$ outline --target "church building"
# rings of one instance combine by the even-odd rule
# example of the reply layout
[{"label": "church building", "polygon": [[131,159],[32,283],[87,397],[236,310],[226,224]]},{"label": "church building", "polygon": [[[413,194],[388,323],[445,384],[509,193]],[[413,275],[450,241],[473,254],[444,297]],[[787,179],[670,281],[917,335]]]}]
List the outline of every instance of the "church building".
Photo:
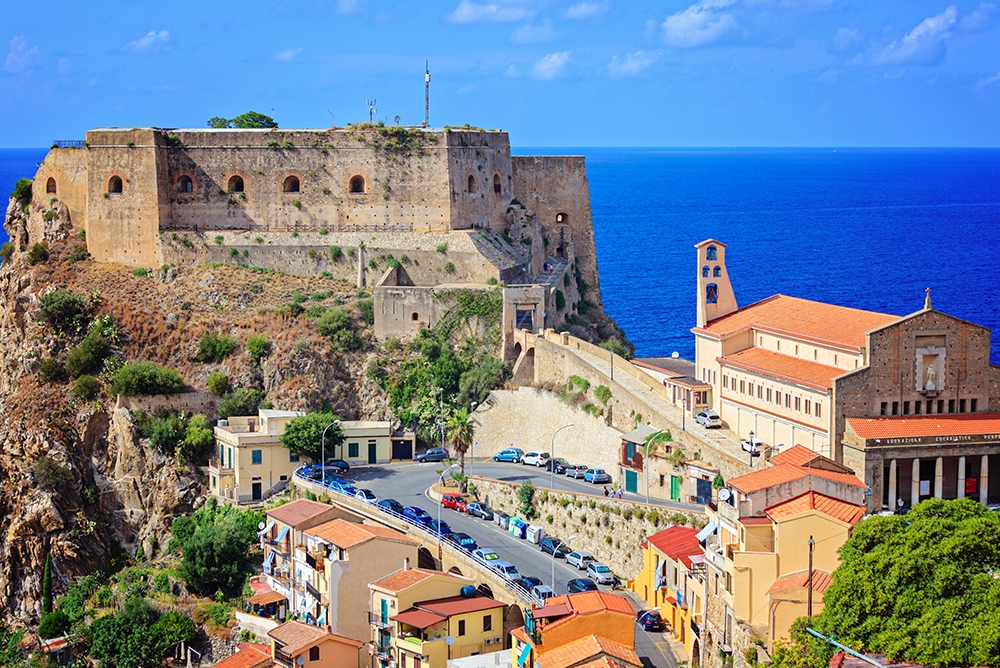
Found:
[{"label": "church building", "polygon": [[849,468],[872,490],[866,501],[870,511],[908,507],[927,498],[974,498],[984,503],[1000,501],[1000,367],[990,364],[991,330],[933,310],[928,292],[923,310],[902,317],[778,295],[739,309],[725,263],[726,244],[710,239],[697,244],[697,281],[696,364],[699,377],[711,386],[710,404],[740,438],[761,439],[760,454],[767,460],[774,452],[800,444]]}]

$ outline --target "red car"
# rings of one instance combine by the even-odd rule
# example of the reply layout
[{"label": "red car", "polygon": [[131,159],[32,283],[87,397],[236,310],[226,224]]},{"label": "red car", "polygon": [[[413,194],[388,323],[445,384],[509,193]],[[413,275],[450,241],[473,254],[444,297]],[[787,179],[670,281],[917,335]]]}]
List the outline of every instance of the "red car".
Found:
[{"label": "red car", "polygon": [[467,513],[467,503],[461,496],[453,494],[447,494],[442,497],[442,505],[446,508],[452,509],[463,513]]}]

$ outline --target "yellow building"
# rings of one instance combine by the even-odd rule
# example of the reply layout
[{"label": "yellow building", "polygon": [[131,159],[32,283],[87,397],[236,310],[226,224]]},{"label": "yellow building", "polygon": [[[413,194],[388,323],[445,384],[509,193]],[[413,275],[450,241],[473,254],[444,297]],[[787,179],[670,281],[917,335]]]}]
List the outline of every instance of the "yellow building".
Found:
[{"label": "yellow building", "polygon": [[532,608],[524,626],[512,631],[512,662],[519,668],[538,666],[542,668],[565,668],[609,660],[615,665],[624,668],[638,668],[642,665],[634,649],[635,629],[635,614],[631,604],[625,597],[603,592],[586,592],[548,598],[544,606]]},{"label": "yellow building", "polygon": [[672,632],[674,641],[683,643],[689,656],[696,656],[699,650],[697,646],[704,609],[704,585],[702,563],[705,555],[696,529],[682,526],[672,526],[646,539],[641,545],[643,549],[643,568],[635,579],[629,583],[629,588],[643,599],[650,608],[659,608],[659,614]]},{"label": "yellow building", "polygon": [[[378,666],[387,667],[392,660],[398,668],[445,668],[447,660],[487,653],[503,646],[504,603],[485,596],[462,597],[461,592],[466,586],[475,589],[474,581],[448,573],[409,567],[409,562],[405,560],[403,568],[370,584],[370,605],[369,620],[371,625],[372,653]],[[446,641],[449,637],[455,640],[450,646]]]},{"label": "yellow building", "polygon": [[275,665],[285,668],[358,668],[360,664],[360,649],[363,643],[331,632],[328,628],[309,625],[292,619],[268,632],[272,645],[272,659]]},{"label": "yellow building", "polygon": [[335,632],[357,640],[368,641],[371,636],[369,620],[357,611],[367,609],[369,583],[384,577],[392,567],[409,559],[416,564],[419,545],[418,541],[390,528],[374,525],[367,525],[338,518],[305,530],[303,534],[303,545],[295,549],[295,565],[298,579],[316,603],[307,611],[320,625],[328,624]]}]

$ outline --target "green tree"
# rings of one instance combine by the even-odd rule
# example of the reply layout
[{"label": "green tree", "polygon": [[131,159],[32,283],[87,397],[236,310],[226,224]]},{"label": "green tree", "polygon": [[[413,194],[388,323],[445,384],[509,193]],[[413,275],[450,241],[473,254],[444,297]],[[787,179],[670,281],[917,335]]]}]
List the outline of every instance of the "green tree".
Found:
[{"label": "green tree", "polygon": [[101,392],[101,384],[97,379],[89,375],[81,375],[75,382],[71,391],[74,396],[84,401],[88,401],[96,397]]},{"label": "green tree", "polygon": [[106,358],[111,354],[111,343],[96,331],[90,331],[83,340],[80,346],[74,349],[69,353],[66,364],[66,371],[74,378],[84,374],[95,374],[100,372]]},{"label": "green tree", "polygon": [[356,330],[353,322],[347,312],[342,309],[334,307],[327,310],[316,322],[317,331],[330,340],[331,345],[334,349],[342,352],[355,350],[363,345],[363,340]]},{"label": "green tree", "polygon": [[43,581],[42,602],[42,610],[43,614],[52,612],[53,608],[52,580],[51,567],[51,556],[47,555],[44,567]]},{"label": "green tree", "polygon": [[173,607],[161,615],[159,619],[152,627],[153,634],[161,637],[167,647],[188,641],[194,636],[196,629],[194,621],[189,617]]},{"label": "green tree", "polygon": [[60,609],[43,614],[38,627],[38,633],[41,638],[46,639],[54,638],[62,636],[70,629],[72,623],[67,613]]},{"label": "green tree", "polygon": [[372,299],[362,299],[357,302],[357,307],[365,324],[371,326],[374,324],[374,303]]},{"label": "green tree", "polygon": [[451,442],[458,457],[459,468],[464,477],[465,454],[474,441],[475,425],[469,410],[465,406],[452,410],[446,419],[446,437]]},{"label": "green tree", "polygon": [[218,334],[214,332],[208,332],[203,335],[199,341],[199,348],[197,356],[198,360],[203,363],[220,362],[234,352],[238,345],[236,339],[228,336]]},{"label": "green tree", "polygon": [[85,328],[89,317],[89,304],[85,298],[69,290],[56,290],[41,297],[39,301],[39,312],[37,318],[39,322],[47,324],[63,335],[72,334]]},{"label": "green tree", "polygon": [[219,117],[213,117],[208,120],[207,124],[209,128],[222,129],[229,128],[229,120],[225,118]]},{"label": "green tree", "polygon": [[16,200],[24,209],[31,203],[32,197],[32,179],[22,178],[16,182],[14,191],[11,193],[10,198]]},{"label": "green tree", "polygon": [[111,386],[111,393],[129,396],[140,395],[148,396],[161,394],[170,395],[182,392],[185,388],[184,382],[176,371],[158,365],[148,361],[129,363],[119,371]]},{"label": "green tree", "polygon": [[0,620],[0,666],[18,666],[25,658],[25,652],[21,644],[24,637],[24,631],[11,631],[3,620]]},{"label": "green tree", "polygon": [[247,341],[246,347],[248,356],[254,360],[259,360],[267,356],[270,350],[270,344],[266,336],[258,333],[250,336]]},{"label": "green tree", "polygon": [[129,600],[117,614],[106,615],[95,620],[86,630],[86,638],[90,644],[90,656],[99,661],[101,668],[157,668],[161,663],[164,652],[169,646],[168,638],[161,633],[155,633],[154,628],[160,618],[159,614],[145,599],[137,597]]},{"label": "green tree", "polygon": [[225,396],[216,413],[220,419],[227,419],[233,416],[248,416],[256,414],[263,399],[263,395],[259,390],[242,388],[238,388]]},{"label": "green tree", "polygon": [[227,522],[200,527],[184,544],[183,557],[180,573],[190,587],[202,594],[211,596],[220,591],[227,596],[237,596],[241,592],[246,577],[249,573],[249,564],[246,554],[251,541],[241,528],[231,523]]},{"label": "green tree", "polygon": [[65,379],[67,374],[63,364],[54,358],[46,358],[41,362],[38,373],[38,378],[42,383],[47,384],[60,381]]},{"label": "green tree", "polygon": [[470,406],[474,402],[481,404],[486,400],[490,391],[500,386],[510,378],[510,367],[508,363],[491,355],[483,354],[472,365],[461,373],[458,384],[458,395],[455,403],[464,406]]},{"label": "green tree", "polygon": [[277,128],[278,125],[273,118],[257,112],[251,111],[231,119],[227,119],[220,117],[214,117],[208,120],[208,127],[221,129],[228,128],[246,129],[261,128]]},{"label": "green tree", "polygon": [[214,444],[213,431],[204,415],[196,414],[188,422],[184,438],[177,451],[177,456],[184,461],[192,461],[202,452]]},{"label": "green tree", "polygon": [[230,382],[227,376],[221,371],[214,371],[209,374],[207,381],[207,388],[212,393],[221,396],[227,395],[230,390]]},{"label": "green tree", "polygon": [[69,588],[64,596],[57,601],[60,608],[69,615],[72,621],[76,621],[84,616],[88,600],[106,579],[101,572],[77,578]]},{"label": "green tree", "polygon": [[151,443],[158,451],[167,455],[174,455],[185,436],[186,428],[184,420],[181,416],[174,414],[158,418],[153,423],[150,438]]},{"label": "green tree", "polygon": [[306,415],[292,419],[286,426],[281,438],[282,445],[293,453],[309,457],[314,461],[320,461],[323,441],[322,433],[326,430],[325,442],[327,459],[332,459],[335,447],[342,444],[345,438],[339,423],[330,425],[341,418],[331,413],[321,412],[314,412]]},{"label": "green tree", "polygon": [[194,518],[190,516],[182,516],[174,519],[171,526],[171,531],[172,537],[178,541],[183,549],[183,546],[197,530],[198,526]]}]

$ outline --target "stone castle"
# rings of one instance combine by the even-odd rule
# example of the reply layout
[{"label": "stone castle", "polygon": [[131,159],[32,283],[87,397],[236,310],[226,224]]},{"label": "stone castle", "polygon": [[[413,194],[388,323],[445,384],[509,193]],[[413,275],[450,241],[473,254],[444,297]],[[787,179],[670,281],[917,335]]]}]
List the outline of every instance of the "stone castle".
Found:
[{"label": "stone castle", "polygon": [[75,230],[84,230],[87,250],[94,260],[148,268],[206,262],[239,264],[300,274],[347,278],[375,289],[377,337],[412,337],[421,326],[433,326],[441,310],[433,295],[443,289],[504,287],[504,328],[508,339],[515,323],[533,330],[557,326],[575,312],[601,308],[588,185],[583,157],[512,157],[507,133],[499,131],[364,126],[321,130],[101,128],[88,131],[82,148],[52,148],[33,179],[35,203],[56,199]]}]

